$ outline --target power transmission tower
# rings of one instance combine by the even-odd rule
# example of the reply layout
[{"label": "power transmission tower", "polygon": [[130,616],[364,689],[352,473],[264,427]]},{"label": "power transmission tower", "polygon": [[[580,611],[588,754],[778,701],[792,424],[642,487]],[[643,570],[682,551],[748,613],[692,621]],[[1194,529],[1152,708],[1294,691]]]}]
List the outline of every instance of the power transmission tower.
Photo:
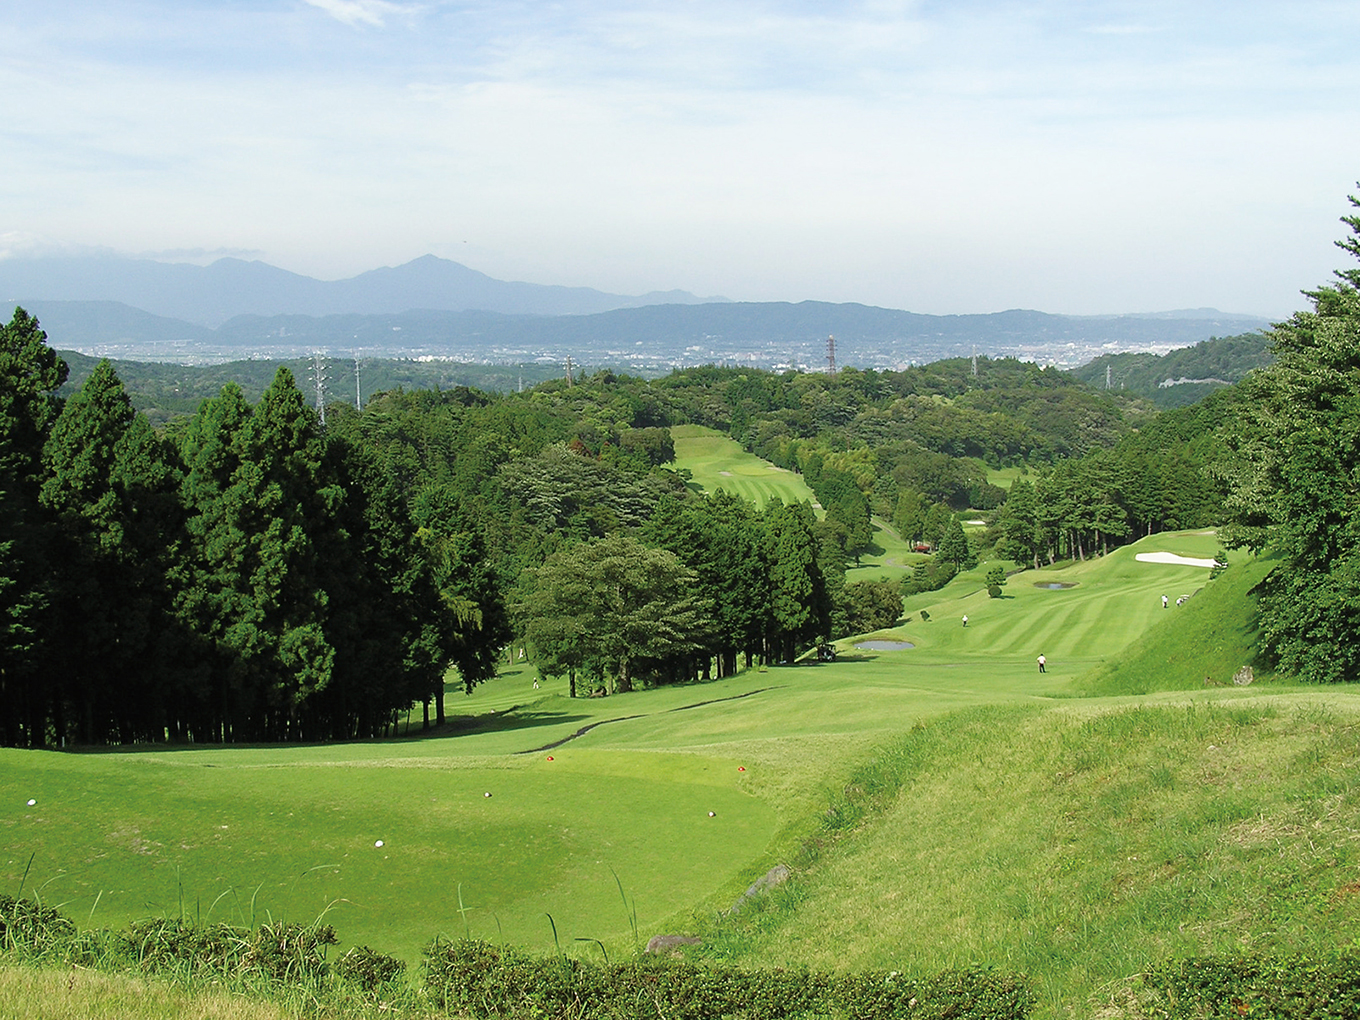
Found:
[{"label": "power transmission tower", "polygon": [[573,374],[572,373],[572,360],[569,354],[566,358],[567,379],[569,388],[574,386]]},{"label": "power transmission tower", "polygon": [[827,342],[827,359],[829,367],[829,373],[834,376],[837,372],[835,349],[835,339],[834,335],[829,335]]},{"label": "power transmission tower", "polygon": [[977,378],[978,374],[977,357],[976,348],[975,345],[972,352],[971,365],[971,373],[974,378]]},{"label": "power transmission tower", "polygon": [[1107,391],[1111,389],[1111,365],[1107,362],[1106,373],[1106,389]]},{"label": "power transmission tower", "polygon": [[359,351],[356,349],[354,353],[354,365],[356,396],[356,409],[362,412],[361,386],[360,379],[360,366]]},{"label": "power transmission tower", "polygon": [[323,358],[320,352],[315,352],[313,356],[313,366],[316,394],[316,404],[320,423],[323,428],[326,423],[325,411],[326,395],[325,389],[326,377]]}]

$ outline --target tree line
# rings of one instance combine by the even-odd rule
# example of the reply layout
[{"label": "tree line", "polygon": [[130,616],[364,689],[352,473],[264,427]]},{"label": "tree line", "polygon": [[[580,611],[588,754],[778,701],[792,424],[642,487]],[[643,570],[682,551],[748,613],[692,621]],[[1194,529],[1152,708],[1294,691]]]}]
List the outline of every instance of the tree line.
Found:
[{"label": "tree line", "polygon": [[469,684],[492,674],[496,651],[508,638],[506,608],[496,578],[483,569],[479,535],[413,521],[399,478],[342,430],[324,430],[285,368],[253,406],[232,383],[175,429],[157,431],[136,411],[110,363],[100,363],[77,392],[62,401],[56,395],[68,372],[34,319],[19,308],[0,334],[0,742],[21,746],[156,741],[324,740],[374,736],[389,728],[397,711],[431,700],[441,714],[444,674],[454,664]]}]

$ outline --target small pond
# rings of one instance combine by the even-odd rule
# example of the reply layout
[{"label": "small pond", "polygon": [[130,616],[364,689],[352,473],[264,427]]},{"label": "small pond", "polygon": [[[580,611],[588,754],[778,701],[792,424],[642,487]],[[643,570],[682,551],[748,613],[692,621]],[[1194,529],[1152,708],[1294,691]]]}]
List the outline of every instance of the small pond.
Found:
[{"label": "small pond", "polygon": [[1069,589],[1077,586],[1077,582],[1037,582],[1033,584],[1037,588],[1048,590],[1060,590]]},{"label": "small pond", "polygon": [[871,640],[859,643],[855,647],[862,650],[881,651],[886,651],[912,649],[916,646],[912,642],[881,640]]}]

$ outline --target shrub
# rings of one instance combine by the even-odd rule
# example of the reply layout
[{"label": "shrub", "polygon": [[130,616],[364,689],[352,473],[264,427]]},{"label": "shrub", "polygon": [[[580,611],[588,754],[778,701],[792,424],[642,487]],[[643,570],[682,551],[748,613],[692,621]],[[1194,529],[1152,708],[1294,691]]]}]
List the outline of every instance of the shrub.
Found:
[{"label": "shrub", "polygon": [[254,930],[224,924],[196,925],[182,920],[149,919],[132,923],[125,934],[125,950],[142,968],[155,971],[181,969],[196,972],[208,971],[223,975],[261,976],[276,982],[305,983],[318,981],[325,973],[324,947],[338,942],[334,931],[329,925],[306,925],[283,923],[266,924]]},{"label": "shrub", "polygon": [[325,947],[339,942],[331,925],[304,925],[279,922],[262,926],[251,935],[242,962],[242,971],[260,974],[275,981],[293,983],[314,983],[326,974]]},{"label": "shrub", "polygon": [[192,971],[211,971],[225,975],[237,971],[247,946],[243,931],[225,924],[195,925],[182,920],[162,918],[150,918],[131,923],[124,934],[124,949],[136,964],[148,971],[183,970]]},{"label": "shrub", "polygon": [[406,967],[403,961],[377,952],[366,946],[361,945],[350,948],[336,961],[335,971],[340,978],[366,992],[373,992],[383,985],[394,981]]},{"label": "shrub", "polygon": [[897,974],[870,973],[836,977],[804,969],[751,971],[670,960],[650,959],[603,967],[563,958],[541,959],[474,940],[435,943],[426,950],[428,987],[435,1001],[446,1010],[479,1018],[565,1016],[586,1020],[657,1017],[669,1020],[707,1020],[718,1017],[763,1020],[820,1016],[869,1020],[945,1020],[1025,1020],[1034,998],[1021,978],[982,970],[949,971],[927,981],[910,981]]},{"label": "shrub", "polygon": [[1168,961],[1144,975],[1144,984],[1152,991],[1160,1015],[1172,1020],[1206,1020],[1233,1017],[1268,1017],[1280,1020],[1339,1020],[1360,1016],[1360,953],[1350,951],[1319,959],[1297,956],[1225,959],[1210,957]]}]

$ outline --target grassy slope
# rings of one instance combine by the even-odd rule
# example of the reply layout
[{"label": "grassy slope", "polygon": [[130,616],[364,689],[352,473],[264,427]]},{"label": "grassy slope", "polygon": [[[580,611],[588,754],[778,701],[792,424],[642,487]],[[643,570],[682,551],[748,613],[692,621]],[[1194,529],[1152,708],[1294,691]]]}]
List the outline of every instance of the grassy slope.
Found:
[{"label": "grassy slope", "polygon": [[1236,566],[1181,607],[1173,607],[1126,653],[1081,680],[1076,689],[1085,696],[1139,694],[1168,689],[1198,689],[1208,686],[1228,684],[1239,668],[1255,663],[1257,624],[1251,609],[1250,592],[1274,566],[1275,559],[1254,559],[1238,554]]},{"label": "grassy slope", "polygon": [[[1043,1015],[1088,1015],[1127,992],[1131,977],[1167,955],[1263,950],[1314,952],[1360,942],[1360,698],[1351,688],[1318,690],[1273,683],[1205,688],[1205,672],[1227,678],[1249,655],[1253,613],[1246,593],[1272,565],[1246,557],[1179,609],[1160,610],[1159,590],[1191,569],[1137,563],[1131,554],[1157,547],[1190,555],[1210,536],[1178,535],[1146,540],[1124,557],[1066,567],[1059,576],[1083,582],[1067,592],[1024,591],[1028,599],[1072,599],[1060,622],[1050,618],[1038,638],[1049,648],[1074,631],[1125,646],[1059,693],[1088,696],[1050,704],[991,705],[955,714],[884,743],[849,788],[899,787],[876,815],[792,883],[754,923],[717,941],[721,952],[752,962],[920,970],[982,962],[1030,972],[1044,999]],[[943,643],[959,647],[1001,621],[972,609],[967,631],[950,616]],[[944,605],[955,611],[972,597],[960,593]],[[1107,609],[1093,625],[1091,601]]]},{"label": "grassy slope", "polygon": [[701,491],[713,492],[720,488],[762,506],[771,499],[779,499],[785,502],[815,501],[815,497],[798,474],[778,467],[744,451],[738,443],[718,431],[695,425],[678,425],[671,428],[676,453],[675,468],[691,470],[693,485]]},{"label": "grassy slope", "polygon": [[980,709],[906,736],[881,756],[900,769],[904,789],[877,818],[790,885],[780,904],[731,942],[746,962],[846,968],[873,966],[913,971],[982,962],[1031,973],[1049,1015],[1086,1015],[1151,963],[1170,955],[1281,949],[1310,952],[1353,943],[1360,934],[1360,852],[1354,834],[1360,826],[1360,717],[1354,695],[1331,692],[1233,693],[1206,699],[1164,699],[1137,707],[1080,702],[1055,711],[1021,707]]}]

